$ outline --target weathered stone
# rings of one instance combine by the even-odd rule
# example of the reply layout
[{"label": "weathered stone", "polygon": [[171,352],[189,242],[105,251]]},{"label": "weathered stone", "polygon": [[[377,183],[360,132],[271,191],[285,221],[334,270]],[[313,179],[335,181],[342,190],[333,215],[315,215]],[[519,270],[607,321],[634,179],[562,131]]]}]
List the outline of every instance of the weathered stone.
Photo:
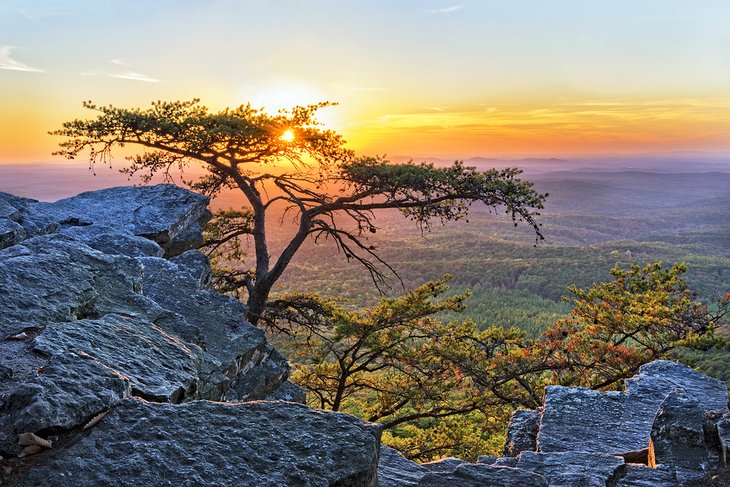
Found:
[{"label": "weathered stone", "polygon": [[4,192],[0,192],[0,219],[7,219],[17,221],[20,219],[20,209],[27,205],[28,202],[34,202],[36,201],[23,198]]},{"label": "weathered stone", "polygon": [[212,275],[212,271],[208,257],[198,250],[190,250],[173,257],[170,261],[185,271],[197,281],[197,288],[202,289],[208,289],[210,285]]},{"label": "weathered stone", "polygon": [[649,453],[649,465],[663,464],[669,466],[703,470],[719,466],[719,459],[716,453],[709,448],[706,439],[705,425],[708,421],[705,411],[697,399],[680,389],[668,395],[662,404],[652,426]]},{"label": "weathered stone", "polygon": [[238,378],[232,382],[231,386],[226,395],[226,401],[236,402],[237,401],[247,401],[265,399],[270,394],[276,391],[279,386],[288,378],[290,371],[287,359],[280,354],[269,345],[267,344],[268,356],[249,371],[239,374]]},{"label": "weathered stone", "polygon": [[523,451],[537,451],[537,437],[540,419],[540,411],[530,410],[517,410],[513,414],[509,422],[503,455],[505,456],[514,457]]},{"label": "weathered stone", "polygon": [[426,468],[402,456],[397,450],[381,445],[378,472],[379,487],[410,487],[417,486],[422,477],[429,471]]},{"label": "weathered stone", "polygon": [[418,487],[539,487],[548,487],[548,483],[544,477],[535,473],[516,468],[504,467],[497,467],[481,464],[464,464],[457,467],[453,472],[429,473],[423,476]]},{"label": "weathered stone", "polygon": [[518,458],[517,468],[540,474],[547,480],[550,486],[569,486],[578,485],[588,487],[603,487],[611,484],[623,473],[624,465],[624,458],[603,454],[580,452],[545,453],[529,452],[522,452]]},{"label": "weathered stone", "polygon": [[730,414],[727,414],[717,422],[717,426],[718,438],[720,443],[722,460],[724,465],[728,465],[730,462]]},{"label": "weathered stone", "polygon": [[102,364],[130,380],[133,393],[149,400],[178,402],[197,393],[198,367],[202,357],[202,351],[194,345],[184,342],[144,319],[109,314],[98,320],[81,320],[70,322],[49,324],[35,340],[34,349],[48,355],[56,355],[71,351],[81,351],[93,357]]},{"label": "weathered stone", "polygon": [[377,486],[377,470],[380,428],[348,415],[316,411],[298,404],[283,402],[263,402],[228,404],[199,401],[177,405],[146,403],[135,400],[126,400],[116,407],[74,444],[65,449],[49,453],[43,463],[24,472],[7,485],[83,486],[118,485],[122,482],[137,485],[295,486],[372,486]]},{"label": "weathered stone", "polygon": [[97,316],[109,311],[131,311],[139,306],[133,306],[137,299],[136,292],[141,286],[142,276],[142,266],[135,260],[127,257],[106,255],[64,235],[54,234],[29,239],[0,252],[0,288],[3,294],[0,304],[0,333],[4,336],[17,334],[28,328],[39,328],[52,321],[70,321],[88,316]]},{"label": "weathered stone", "polygon": [[306,400],[307,398],[305,390],[299,386],[288,381],[285,381],[276,389],[267,395],[265,399],[272,401],[277,400],[301,403],[302,404],[306,404]]},{"label": "weathered stone", "polygon": [[727,407],[727,388],[722,381],[709,378],[682,364],[664,361],[656,361],[641,367],[638,375],[626,381],[626,392],[600,392],[584,388],[553,386],[547,387],[544,410],[541,417],[538,439],[538,449],[543,452],[580,451],[615,454],[624,456],[634,461],[646,455],[652,423],[661,403],[668,394],[678,387],[685,388],[698,398],[702,407],[708,409]]},{"label": "weathered stone", "polygon": [[696,398],[703,409],[724,412],[728,412],[728,389],[726,384],[721,380],[709,377],[698,372],[687,365],[672,361],[662,360],[656,360],[640,367],[639,374],[626,381],[626,388],[627,392],[647,395],[650,391],[655,393],[659,392],[666,396],[677,388],[681,388],[688,394]]},{"label": "weathered stone", "polygon": [[84,352],[66,352],[52,357],[41,373],[31,382],[23,383],[12,391],[0,413],[0,451],[16,455],[20,450],[17,445],[17,435],[26,432],[35,432],[51,428],[67,429],[83,424],[97,414],[111,407],[131,394],[130,380]]},{"label": "weathered stone", "polygon": [[50,217],[38,213],[35,208],[38,201],[31,199],[19,197],[6,193],[0,192],[0,220],[5,219],[11,220],[19,224],[22,228],[22,238],[27,238],[52,232],[58,227],[58,223]]},{"label": "weathered stone", "polygon": [[[229,297],[201,288],[205,283],[205,270],[192,263],[198,257],[183,257],[179,263],[152,257],[138,259],[144,266],[144,277],[143,294],[165,308],[181,315],[194,331],[173,330],[184,338],[200,345],[206,353],[203,369],[204,377],[199,386],[199,397],[221,401],[226,395],[235,400],[263,398],[288,377],[289,369],[285,360],[271,361],[261,369],[257,368],[271,355],[273,350],[265,339],[263,331],[253,326],[245,319],[246,309],[245,305]],[[229,394],[229,390],[241,382],[260,386],[247,392],[245,399],[241,387]],[[253,374],[249,379],[243,377],[249,373]]]},{"label": "weathered stone", "polygon": [[658,468],[651,468],[645,465],[633,464],[627,464],[623,476],[616,482],[615,487],[667,487],[679,485],[675,471],[665,466],[658,466]]},{"label": "weathered stone", "polygon": [[483,464],[492,465],[500,458],[495,456],[489,455],[483,455],[478,457],[477,462],[478,463]]},{"label": "weathered stone", "polygon": [[422,467],[426,469],[430,472],[452,472],[460,465],[468,463],[465,460],[457,458],[452,457],[448,457],[434,461],[421,464]]},{"label": "weathered stone", "polygon": [[[91,224],[113,226],[118,232],[145,237],[155,241],[163,247],[171,243],[175,238],[184,233],[192,226],[198,229],[201,221],[205,221],[211,216],[207,207],[209,198],[170,184],[141,187],[117,187],[84,193],[52,203],[39,203],[32,207],[38,212],[60,223],[73,224]],[[195,239],[200,239],[200,235],[195,235]]]},{"label": "weathered stone", "polygon": [[161,257],[164,253],[163,249],[156,243],[149,239],[129,234],[121,233],[112,227],[101,225],[89,225],[85,226],[67,226],[59,229],[59,233],[70,236],[75,239],[81,241],[90,247],[107,254],[116,255],[124,255],[132,257],[150,256]]},{"label": "weathered stone", "polygon": [[25,231],[21,225],[10,219],[0,218],[0,250],[18,243],[24,239],[26,235]]}]

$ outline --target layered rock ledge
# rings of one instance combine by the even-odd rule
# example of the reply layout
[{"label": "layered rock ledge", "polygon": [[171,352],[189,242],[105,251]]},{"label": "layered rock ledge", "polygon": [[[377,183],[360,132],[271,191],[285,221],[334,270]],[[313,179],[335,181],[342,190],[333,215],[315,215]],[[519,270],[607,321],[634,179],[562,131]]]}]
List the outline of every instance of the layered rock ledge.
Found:
[{"label": "layered rock ledge", "polygon": [[264,398],[303,402],[303,392],[288,381],[289,364],[266,340],[263,332],[246,321],[244,304],[209,290],[211,272],[207,258],[194,248],[202,241],[202,227],[209,218],[208,198],[169,184],[147,187],[121,187],[86,193],[50,204],[0,193],[0,463],[0,485],[235,485],[376,486],[380,428],[344,414],[319,412],[289,401],[261,402]]}]

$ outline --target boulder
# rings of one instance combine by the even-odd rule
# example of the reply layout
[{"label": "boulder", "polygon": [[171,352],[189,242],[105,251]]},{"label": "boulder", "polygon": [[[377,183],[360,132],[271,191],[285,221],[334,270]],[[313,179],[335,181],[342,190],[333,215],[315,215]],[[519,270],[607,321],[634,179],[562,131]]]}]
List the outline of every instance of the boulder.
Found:
[{"label": "boulder", "polygon": [[158,257],[162,257],[164,253],[163,249],[155,242],[146,238],[119,232],[115,228],[104,225],[87,225],[83,226],[67,226],[59,229],[59,233],[66,235],[84,243],[94,249],[107,254],[116,255],[123,255],[131,257],[153,256]]},{"label": "boulder", "polygon": [[507,457],[514,457],[523,451],[537,451],[537,437],[539,426],[541,410],[517,410],[513,414],[509,422],[503,455]]},{"label": "boulder", "polygon": [[666,396],[678,388],[682,389],[697,400],[703,409],[724,412],[728,411],[728,387],[723,381],[707,376],[696,371],[689,366],[681,363],[665,360],[656,360],[640,367],[638,375],[626,381],[626,392],[647,395],[652,392],[656,395]]},{"label": "boulder", "polygon": [[499,467],[482,464],[462,464],[452,472],[428,473],[423,477],[418,485],[420,487],[536,487],[548,487],[548,483],[545,478],[540,475],[519,468]]},{"label": "boulder", "polygon": [[260,402],[231,404],[200,401],[182,404],[159,404],[129,399],[119,404],[96,425],[65,448],[40,454],[46,457],[39,464],[8,479],[7,486],[43,485],[48,486],[152,485],[281,486],[333,486],[376,487],[380,428],[345,414],[316,411],[299,404],[284,402]]},{"label": "boulder", "polygon": [[414,487],[418,485],[421,479],[428,471],[426,468],[404,457],[395,449],[385,446],[381,446],[378,470],[378,475],[379,487]]},{"label": "boulder", "polygon": [[[189,191],[171,184],[140,187],[117,187],[84,193],[52,203],[38,203],[27,207],[33,209],[33,213],[27,217],[30,222],[53,220],[61,225],[100,225],[114,227],[117,232],[144,237],[154,241],[164,248],[175,246],[175,253],[195,247],[200,241],[201,224],[210,219],[210,213],[207,207],[210,198]],[[179,239],[184,235],[186,240]]]},{"label": "boulder", "polygon": [[703,375],[682,364],[665,361],[656,361],[641,367],[638,375],[626,381],[626,390],[621,392],[615,391],[603,392],[577,387],[550,386],[546,388],[544,409],[541,416],[538,437],[538,449],[543,452],[581,451],[621,455],[632,461],[645,460],[649,445],[649,438],[654,418],[664,398],[679,386],[699,400],[700,407],[707,409],[727,410],[727,388],[723,382]]},{"label": "boulder", "polygon": [[0,218],[0,249],[2,249],[18,243],[24,239],[26,235],[25,231],[21,225],[10,219],[4,218]]},{"label": "boulder", "polygon": [[658,413],[652,425],[649,453],[649,466],[660,464],[669,466],[701,470],[706,470],[719,466],[720,460],[716,451],[708,445],[707,437],[711,433],[710,422],[701,404],[695,397],[688,394],[679,388],[667,396],[661,405]]}]

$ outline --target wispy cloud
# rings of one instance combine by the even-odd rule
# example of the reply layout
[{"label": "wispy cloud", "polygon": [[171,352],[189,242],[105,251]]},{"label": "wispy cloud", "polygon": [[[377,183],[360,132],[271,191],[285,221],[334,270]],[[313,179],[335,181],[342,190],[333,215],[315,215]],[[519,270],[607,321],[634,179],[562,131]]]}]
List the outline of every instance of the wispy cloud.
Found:
[{"label": "wispy cloud", "polygon": [[[144,82],[151,83],[158,83],[162,81],[146,74],[129,70],[130,71],[114,72],[94,70],[80,73],[81,76],[104,76],[121,79]],[[129,64],[120,58],[115,58],[108,61],[113,65],[123,67],[129,67]]]},{"label": "wispy cloud", "polygon": [[44,72],[44,70],[42,69],[32,67],[11,58],[10,54],[14,47],[8,46],[0,46],[0,69],[19,71],[32,72]]},{"label": "wispy cloud", "polygon": [[17,13],[30,20],[35,21],[46,18],[61,16],[71,16],[75,11],[75,9],[68,7],[62,7],[58,6],[56,7],[26,8],[17,9]]},{"label": "wispy cloud", "polygon": [[111,77],[129,80],[145,82],[152,83],[156,83],[160,82],[160,80],[141,73],[130,71],[125,71],[127,72],[107,74]]},{"label": "wispy cloud", "polygon": [[462,9],[465,7],[462,5],[453,5],[455,6],[445,7],[446,8],[432,9],[426,10],[427,13],[434,14],[442,14],[451,13]]}]

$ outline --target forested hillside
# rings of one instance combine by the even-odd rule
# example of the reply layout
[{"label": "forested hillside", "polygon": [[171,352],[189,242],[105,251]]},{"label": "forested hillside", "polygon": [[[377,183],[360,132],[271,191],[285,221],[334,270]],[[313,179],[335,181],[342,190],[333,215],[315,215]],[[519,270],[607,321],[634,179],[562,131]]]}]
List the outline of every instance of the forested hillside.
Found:
[{"label": "forested hillside", "polygon": [[[468,221],[433,227],[430,232],[422,232],[395,212],[378,214],[379,229],[370,240],[382,257],[398,271],[406,290],[449,273],[453,275],[452,291],[472,290],[463,318],[471,318],[481,327],[493,325],[522,327],[533,337],[570,310],[561,299],[569,285],[584,287],[608,279],[611,266],[658,261],[687,263],[686,279],[701,300],[710,303],[730,290],[730,174],[717,172],[692,174],[625,171],[610,172],[574,171],[530,175],[537,189],[550,194],[541,218],[545,240],[536,244],[527,228],[515,227],[506,219],[475,208]],[[281,291],[317,291],[327,295],[347,297],[357,305],[372,304],[378,295],[366,271],[354,263],[350,263],[325,242],[319,245],[311,244],[298,255],[285,275]],[[730,378],[730,359],[723,351],[691,356],[707,372],[726,380]],[[400,282],[394,277],[392,294],[401,292]]]}]

